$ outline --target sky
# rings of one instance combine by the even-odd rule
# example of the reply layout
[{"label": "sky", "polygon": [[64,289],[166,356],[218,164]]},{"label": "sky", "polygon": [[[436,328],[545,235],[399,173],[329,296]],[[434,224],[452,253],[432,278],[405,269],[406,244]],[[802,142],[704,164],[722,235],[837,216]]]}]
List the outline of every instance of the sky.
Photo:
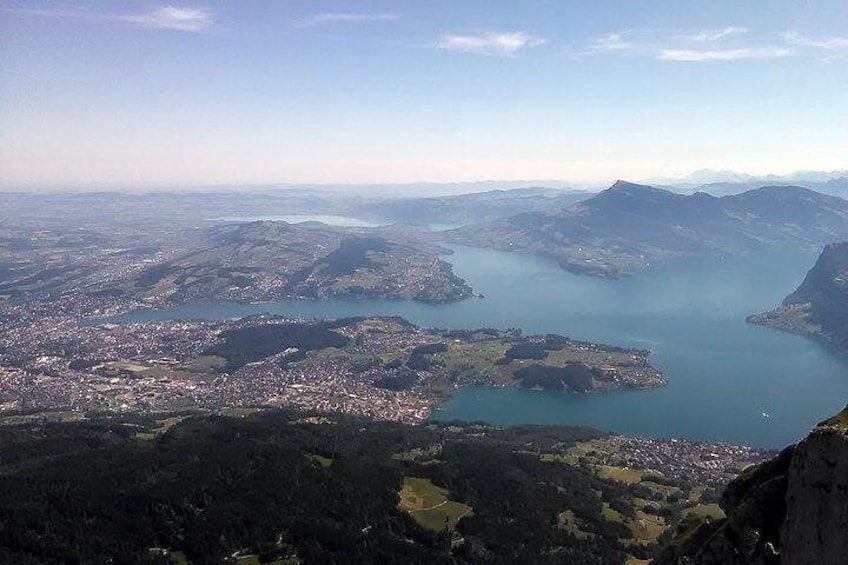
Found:
[{"label": "sky", "polygon": [[357,1],[302,0],[162,3],[141,1],[50,2],[5,0],[0,6],[0,188],[163,187],[288,183],[385,183],[549,179],[583,182],[677,176],[702,168],[727,169],[756,174],[845,169],[848,152],[848,2],[841,0],[710,1],[499,0]]}]

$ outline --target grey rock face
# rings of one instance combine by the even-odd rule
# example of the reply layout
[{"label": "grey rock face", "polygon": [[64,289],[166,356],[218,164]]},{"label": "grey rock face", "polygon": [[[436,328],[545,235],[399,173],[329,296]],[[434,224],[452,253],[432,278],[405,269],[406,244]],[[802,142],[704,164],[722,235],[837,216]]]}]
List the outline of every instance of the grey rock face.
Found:
[{"label": "grey rock face", "polygon": [[654,565],[848,565],[848,407],[839,414],[820,424],[799,445],[788,447],[772,460],[747,469],[728,485],[720,504],[728,517],[722,521],[704,524],[697,528],[679,532],[677,539],[654,560]]},{"label": "grey rock face", "polygon": [[782,546],[781,565],[823,565],[848,563],[848,430],[830,426],[823,426],[818,428],[806,439],[798,445],[789,468],[786,498],[786,518],[781,531]]}]

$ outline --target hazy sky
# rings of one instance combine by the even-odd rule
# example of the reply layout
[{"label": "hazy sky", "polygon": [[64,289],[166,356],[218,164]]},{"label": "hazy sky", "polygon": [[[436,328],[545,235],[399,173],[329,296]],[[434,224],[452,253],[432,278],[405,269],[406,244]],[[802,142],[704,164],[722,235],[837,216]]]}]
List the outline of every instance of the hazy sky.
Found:
[{"label": "hazy sky", "polygon": [[49,2],[5,0],[0,7],[0,186],[43,186],[182,185],[290,182],[380,182],[539,179],[591,180],[681,175],[704,166],[756,173],[845,168],[848,151],[848,3],[844,1],[557,1],[553,0],[339,1],[301,0],[164,3],[146,2]]}]

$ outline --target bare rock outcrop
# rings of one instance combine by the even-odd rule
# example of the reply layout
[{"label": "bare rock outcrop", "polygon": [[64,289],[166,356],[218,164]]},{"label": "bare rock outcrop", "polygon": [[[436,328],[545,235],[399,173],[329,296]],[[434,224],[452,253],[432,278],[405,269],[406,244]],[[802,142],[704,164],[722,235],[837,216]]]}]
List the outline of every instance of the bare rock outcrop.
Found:
[{"label": "bare rock outcrop", "polygon": [[842,565],[848,561],[848,406],[840,414],[820,424],[798,445],[788,447],[773,459],[747,469],[728,485],[720,504],[728,517],[724,520],[701,524],[684,521],[675,539],[654,562],[655,565],[744,565]]},{"label": "bare rock outcrop", "polygon": [[[834,425],[821,425],[797,447],[789,468],[786,498],[786,517],[781,530],[782,545],[781,564],[792,565],[822,565],[848,562],[848,427],[838,425],[838,418],[834,418]],[[848,408],[842,413],[848,421]]]}]

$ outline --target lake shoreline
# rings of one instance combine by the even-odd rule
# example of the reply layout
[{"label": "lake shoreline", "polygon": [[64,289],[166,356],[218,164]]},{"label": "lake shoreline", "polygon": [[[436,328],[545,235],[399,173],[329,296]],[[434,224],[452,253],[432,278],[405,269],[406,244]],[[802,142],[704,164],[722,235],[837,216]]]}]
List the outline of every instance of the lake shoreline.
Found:
[{"label": "lake shoreline", "polygon": [[753,257],[745,261],[687,262],[660,266],[617,280],[573,275],[551,261],[519,254],[454,246],[454,254],[443,256],[484,300],[463,300],[446,305],[429,305],[405,300],[383,301],[365,299],[295,300],[257,304],[199,304],[134,314],[140,319],[192,318],[221,319],[268,313],[295,318],[320,319],[359,316],[400,316],[422,327],[457,329],[481,327],[518,328],[534,334],[556,333],[579,336],[580,340],[652,350],[651,363],[664,373],[669,385],[656,389],[582,395],[537,393],[500,387],[481,397],[476,389],[461,389],[432,413],[437,419],[483,420],[496,425],[525,424],[583,424],[620,433],[653,437],[675,437],[775,447],[799,440],[824,414],[836,411],[848,393],[848,359],[814,341],[745,323],[746,316],[766,310],[797,285],[810,263],[810,254]]}]

